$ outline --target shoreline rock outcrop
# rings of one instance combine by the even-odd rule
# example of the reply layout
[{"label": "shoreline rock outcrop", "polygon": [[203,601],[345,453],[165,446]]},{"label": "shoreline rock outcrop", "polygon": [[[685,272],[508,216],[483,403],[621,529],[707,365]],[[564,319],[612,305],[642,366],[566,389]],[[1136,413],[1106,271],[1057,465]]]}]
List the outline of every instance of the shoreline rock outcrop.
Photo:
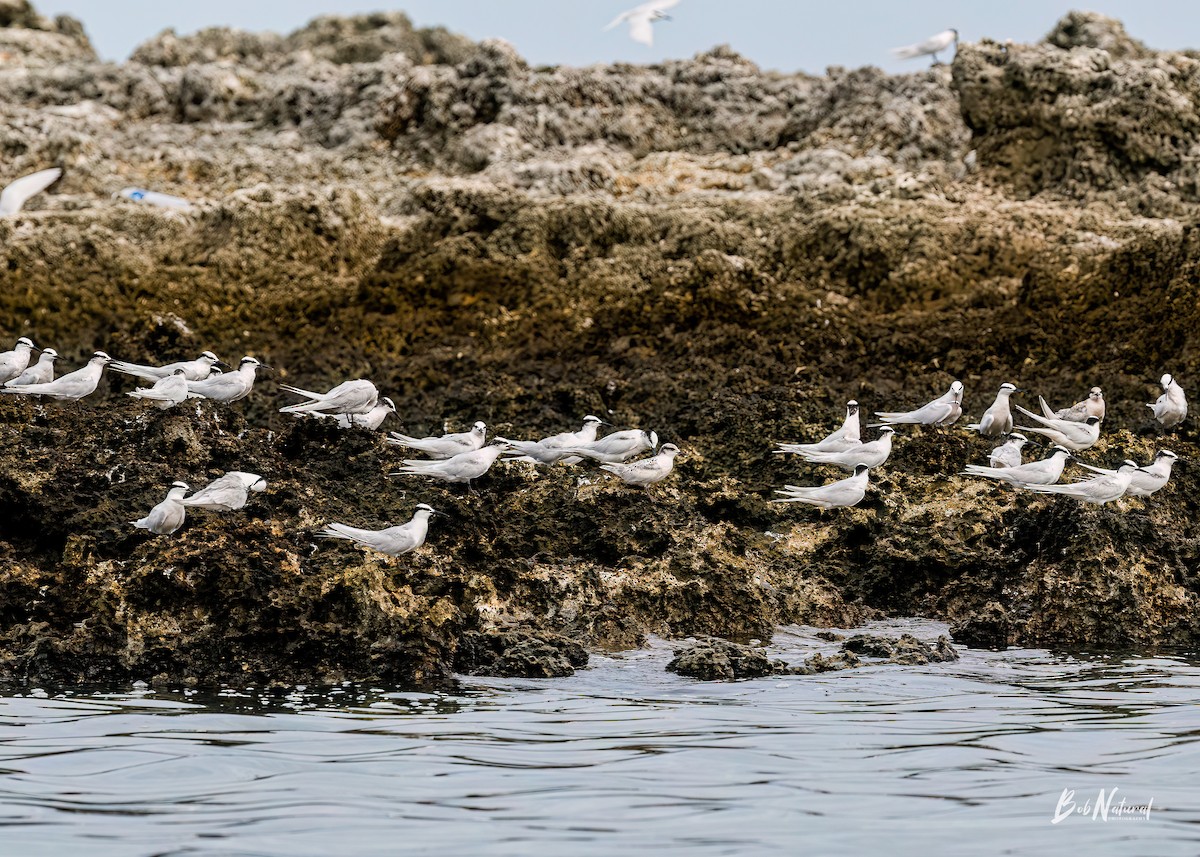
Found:
[{"label": "shoreline rock outcrop", "polygon": [[[1194,427],[1160,438],[1145,408],[1163,371],[1200,384],[1196,154],[1197,59],[1144,48],[1111,20],[1074,12],[1040,45],[963,44],[953,65],[890,77],[875,69],[833,69],[824,77],[763,71],[725,47],[651,67],[531,68],[508,45],[415,28],[400,14],[319,20],[286,37],[215,31],[153,38],[122,65],[96,61],[83,33],[13,0],[0,7],[0,143],[9,154],[4,179],[59,164],[65,176],[17,217],[0,220],[0,337],[30,336],[74,365],[97,347],[134,362],[249,353],[280,369],[275,379],[311,388],[368,376],[399,405],[395,429],[429,433],[482,420],[505,437],[544,437],[595,413],[682,446],[675,473],[648,498],[584,468],[500,466],[469,493],[386,477],[401,456],[378,436],[282,416],[270,377],[243,403],[147,413],[114,377],[78,406],[0,400],[0,680],[309,681],[377,678],[410,685],[444,682],[453,670],[556,674],[579,666],[578,647],[636,647],[649,635],[767,639],[779,623],[846,627],[891,614],[947,620],[968,644],[1189,646],[1200,637],[1200,551],[1196,475],[1185,463],[1156,497],[1102,510],[979,484],[955,475],[992,446],[960,430],[903,432],[861,506],[834,514],[768,504],[778,484],[825,481],[829,473],[768,452],[773,441],[822,437],[853,397],[868,411],[926,401],[958,377],[967,387],[965,426],[1008,380],[1064,405],[1103,385],[1110,412],[1090,461],[1148,460],[1161,445],[1200,459]],[[237,516],[195,515],[175,537],[149,538],[128,527],[174,478],[202,481],[229,468],[263,473],[271,487]],[[451,513],[419,552],[393,561],[310,538],[329,519],[376,525],[401,519],[422,500]],[[111,197],[129,184],[181,195],[197,203],[192,212],[165,212]]]}]

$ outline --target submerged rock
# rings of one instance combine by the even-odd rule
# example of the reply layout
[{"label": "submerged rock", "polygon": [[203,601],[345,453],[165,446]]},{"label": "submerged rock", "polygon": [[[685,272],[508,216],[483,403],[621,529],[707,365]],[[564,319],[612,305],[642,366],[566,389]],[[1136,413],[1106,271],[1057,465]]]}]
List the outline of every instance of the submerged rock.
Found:
[{"label": "submerged rock", "polygon": [[850,637],[843,642],[842,647],[844,652],[866,657],[883,659],[892,663],[910,665],[917,665],[958,660],[959,656],[951,643],[949,638],[942,634],[932,646],[907,633],[897,638],[890,638],[874,635],[863,634]]},{"label": "submerged rock", "polygon": [[667,665],[667,670],[686,676],[707,680],[730,680],[760,677],[773,674],[788,672],[788,666],[782,661],[769,659],[762,650],[720,639],[711,638],[696,642],[675,651],[675,656]]}]

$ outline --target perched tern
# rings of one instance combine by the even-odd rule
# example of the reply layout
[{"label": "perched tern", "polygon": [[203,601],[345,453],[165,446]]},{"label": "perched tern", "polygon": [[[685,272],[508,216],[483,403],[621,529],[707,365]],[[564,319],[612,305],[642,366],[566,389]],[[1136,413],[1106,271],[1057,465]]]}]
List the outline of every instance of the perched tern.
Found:
[{"label": "perched tern", "polygon": [[1047,458],[1012,467],[997,468],[968,464],[962,472],[965,475],[981,477],[1003,481],[1015,486],[1056,483],[1061,476],[1066,463],[1072,457],[1070,449],[1060,446],[1053,446]]},{"label": "perched tern", "polygon": [[111,366],[111,370],[141,378],[152,383],[173,374],[178,370],[183,370],[186,381],[201,381],[210,378],[213,367],[222,362],[210,351],[206,351],[194,360],[177,362],[161,366],[137,364],[115,360]]},{"label": "perched tern", "polygon": [[859,413],[859,403],[851,399],[846,405],[846,415],[842,426],[818,442],[806,444],[780,444],[775,453],[783,453],[801,454],[810,453],[840,452],[861,444]]},{"label": "perched tern", "polygon": [[236,370],[209,377],[203,380],[188,382],[189,397],[210,399],[222,403],[233,403],[245,398],[252,391],[258,367],[269,368],[252,356],[244,356]]},{"label": "perched tern", "polygon": [[1073,451],[1080,451],[1088,449],[1098,441],[1100,418],[1091,415],[1082,423],[1066,420],[1053,419],[1039,416],[1018,405],[1017,410],[1041,424],[1042,427],[1015,426],[1022,431],[1037,433],[1055,443]]},{"label": "perched tern", "polygon": [[629,37],[634,41],[649,46],[653,46],[653,23],[662,20],[671,20],[665,11],[677,5],[680,0],[651,0],[621,14],[603,29],[610,30],[624,23],[629,23]]},{"label": "perched tern", "polygon": [[148,530],[156,534],[163,535],[172,534],[182,526],[186,517],[186,508],[182,502],[182,498],[190,488],[187,484],[181,481],[175,481],[165,499],[154,507],[146,517],[130,523],[135,527]]},{"label": "perched tern", "polygon": [[1022,455],[1022,449],[1028,443],[1028,439],[1020,433],[1011,433],[1005,443],[993,449],[989,457],[990,466],[994,468],[1009,468],[1021,466],[1023,462]]},{"label": "perched tern", "polygon": [[310,401],[282,407],[280,413],[312,413],[317,412],[329,415],[360,415],[369,413],[378,403],[378,390],[372,382],[364,379],[343,382],[325,393],[314,392],[287,385],[279,384],[281,390],[305,397]]},{"label": "perched tern", "polygon": [[471,481],[484,475],[507,447],[500,443],[495,443],[480,449],[462,452],[449,458],[430,460],[404,460],[404,466],[391,476],[411,475],[424,476],[451,483],[465,483],[469,486]]},{"label": "perched tern", "polygon": [[1068,408],[1053,411],[1043,398],[1039,396],[1039,403],[1044,416],[1052,418],[1077,422],[1084,422],[1088,416],[1096,416],[1103,422],[1106,409],[1102,389],[1098,387],[1092,387],[1088,397]]},{"label": "perched tern", "polygon": [[1125,460],[1115,473],[1102,475],[1082,482],[1059,484],[1032,484],[1024,483],[1018,486],[1037,493],[1066,495],[1085,502],[1101,505],[1120,498],[1125,494],[1138,467],[1134,461]]},{"label": "perched tern", "polygon": [[1152,411],[1155,417],[1164,428],[1170,429],[1182,422],[1187,416],[1187,401],[1183,390],[1171,374],[1164,374],[1160,382],[1165,392],[1154,404],[1147,405]]},{"label": "perched tern", "polygon": [[854,506],[862,500],[867,489],[870,469],[865,465],[856,465],[852,476],[823,486],[809,487],[785,485],[783,489],[777,489],[776,493],[784,495],[782,498],[772,501],[778,503],[799,502],[814,505],[822,509]]},{"label": "perched tern", "polygon": [[187,399],[189,394],[188,381],[183,368],[157,381],[150,388],[139,388],[127,393],[128,396],[152,401],[156,407],[164,410],[181,403]]},{"label": "perched tern", "polygon": [[412,551],[424,544],[427,536],[429,520],[432,515],[441,514],[428,505],[423,503],[418,505],[411,520],[405,524],[378,530],[362,529],[339,523],[333,523],[315,533],[316,537],[348,540],[365,547],[392,556],[398,556]]},{"label": "perched tern", "polygon": [[948,29],[930,37],[919,43],[893,49],[892,54],[899,59],[909,59],[924,56],[932,56],[934,65],[940,64],[936,55],[953,45],[957,45],[959,36],[957,29]]},{"label": "perched tern", "polygon": [[20,212],[28,199],[40,192],[56,181],[62,174],[62,169],[56,167],[39,171],[19,178],[15,180],[0,191],[0,217],[8,217],[13,216]]},{"label": "perched tern", "polygon": [[642,430],[633,429],[614,432],[587,444],[579,444],[564,448],[564,452],[576,456],[593,459],[602,463],[613,464],[623,463],[643,452],[656,448],[658,444],[657,434],[653,431],[648,433]]},{"label": "perched tern", "polygon": [[434,459],[448,459],[465,452],[471,452],[481,449],[485,443],[487,426],[483,421],[476,421],[469,432],[447,434],[437,437],[418,438],[395,432],[391,433],[388,443],[424,452]]},{"label": "perched tern", "polygon": [[47,383],[13,387],[11,386],[0,387],[0,392],[44,396],[60,400],[79,400],[93,393],[97,387],[106,365],[113,359],[103,352],[97,351],[85,366]]},{"label": "perched tern", "polygon": [[312,412],[312,416],[333,418],[341,428],[347,429],[353,427],[363,428],[372,431],[378,430],[387,416],[396,413],[396,405],[389,397],[381,397],[378,402],[371,410],[364,414],[345,414],[329,415],[319,412]]},{"label": "perched tern", "polygon": [[892,442],[895,431],[889,426],[882,426],[880,430],[880,436],[875,440],[855,446],[840,452],[815,452],[804,454],[804,459],[812,463],[832,464],[848,471],[854,471],[857,465],[862,464],[872,469],[878,467],[888,460],[892,449]]},{"label": "perched tern", "polygon": [[991,438],[1001,437],[1011,432],[1013,427],[1013,420],[1010,408],[1009,398],[1013,393],[1020,392],[1012,383],[1005,383],[1000,386],[995,401],[984,413],[979,423],[967,425],[968,429],[978,431],[981,436]]},{"label": "perched tern", "polygon": [[21,375],[29,365],[31,358],[31,353],[36,347],[32,341],[26,337],[20,337],[15,344],[14,349],[0,354],[0,385]]},{"label": "perched tern", "polygon": [[231,511],[240,509],[246,505],[250,492],[260,492],[266,489],[266,480],[257,474],[231,470],[192,495],[180,501],[184,506],[215,511]]},{"label": "perched tern", "polygon": [[53,348],[44,348],[41,353],[37,362],[30,365],[18,375],[5,383],[6,386],[27,386],[33,384],[45,384],[54,380],[54,362],[59,356]]},{"label": "perched tern", "polygon": [[958,420],[962,413],[961,405],[964,389],[962,382],[955,380],[947,393],[918,409],[907,412],[876,412],[875,415],[881,418],[885,424],[913,424],[943,426],[949,426]]},{"label": "perched tern", "polygon": [[[1124,496],[1135,497],[1148,497],[1166,485],[1170,477],[1172,468],[1178,457],[1174,452],[1167,450],[1160,450],[1150,464],[1135,471]],[[1119,471],[1096,467],[1080,462],[1081,466],[1095,473],[1105,475],[1114,475]]]},{"label": "perched tern", "polygon": [[505,460],[530,461],[542,464],[553,464],[561,460],[567,460],[567,463],[577,463],[579,458],[562,452],[565,448],[579,444],[589,444],[595,441],[598,427],[607,423],[593,415],[588,415],[584,418],[582,426],[578,431],[561,433],[544,438],[538,441],[516,441],[498,437],[496,440],[506,442],[515,455]]},{"label": "perched tern", "polygon": [[614,474],[620,478],[625,484],[647,488],[667,477],[672,471],[675,457],[681,451],[674,443],[664,443],[655,456],[635,462],[623,464],[602,464],[601,469]]}]

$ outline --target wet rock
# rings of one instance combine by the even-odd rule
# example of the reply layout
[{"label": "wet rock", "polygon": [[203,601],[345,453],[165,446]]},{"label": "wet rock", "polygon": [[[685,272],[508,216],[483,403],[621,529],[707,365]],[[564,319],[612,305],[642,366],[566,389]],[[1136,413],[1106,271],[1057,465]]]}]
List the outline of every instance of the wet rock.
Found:
[{"label": "wet rock", "polygon": [[511,677],[544,678],[567,676],[588,665],[587,651],[577,642],[553,633],[514,630],[497,632],[469,632],[461,638],[455,657],[455,669],[466,674]]},{"label": "wet rock", "polygon": [[853,651],[843,651],[836,654],[827,656],[819,653],[814,654],[805,659],[802,666],[792,670],[793,674],[817,674],[854,668],[862,665],[861,661]]},{"label": "wet rock", "polygon": [[675,650],[675,656],[667,665],[667,670],[686,676],[707,680],[732,680],[757,677],[788,672],[785,662],[769,659],[762,650],[720,639],[710,638],[696,642]]},{"label": "wet rock", "polygon": [[894,640],[880,636],[860,634],[852,636],[843,642],[842,647],[844,651],[852,652],[857,655],[876,658],[890,658],[894,656],[896,651],[896,645]]},{"label": "wet rock", "polygon": [[998,602],[990,601],[979,610],[954,622],[949,629],[954,638],[967,645],[979,648],[1004,649],[1013,642],[1013,623],[1006,608]]},{"label": "wet rock", "polygon": [[815,634],[817,638],[827,642],[835,642],[845,640],[845,635],[830,631],[820,631]]},{"label": "wet rock", "polygon": [[897,638],[890,638],[876,635],[860,634],[846,639],[842,646],[843,651],[864,657],[884,659],[893,663],[908,665],[919,665],[957,660],[959,656],[948,638],[943,634],[932,646],[919,640],[910,634],[904,634]]}]

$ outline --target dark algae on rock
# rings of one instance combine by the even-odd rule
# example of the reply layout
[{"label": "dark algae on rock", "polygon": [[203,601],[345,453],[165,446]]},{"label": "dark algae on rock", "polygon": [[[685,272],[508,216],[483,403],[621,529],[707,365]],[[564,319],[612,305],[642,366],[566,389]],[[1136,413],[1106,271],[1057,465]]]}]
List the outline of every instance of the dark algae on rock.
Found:
[{"label": "dark algae on rock", "polygon": [[[767,640],[779,623],[847,627],[880,616],[921,615],[951,622],[961,641],[977,645],[1196,645],[1200,559],[1193,423],[1161,438],[1145,408],[1163,371],[1190,387],[1200,375],[1194,135],[1198,61],[1189,53],[1153,52],[1103,17],[1073,13],[1039,45],[962,44],[953,65],[892,77],[870,68],[814,76],[764,71],[725,47],[652,67],[531,68],[508,45],[415,28],[400,14],[321,19],[286,37],[219,31],[155,37],[121,65],[98,61],[78,24],[13,2],[0,5],[0,137],[7,179],[58,164],[64,177],[0,229],[0,346],[26,334],[76,367],[97,348],[134,363],[251,354],[278,369],[233,407],[189,403],[162,413],[126,397],[128,379],[108,376],[95,396],[64,406],[0,398],[0,680],[284,682],[375,678],[412,685],[444,682],[453,671],[560,676],[584,664],[587,650],[639,646],[649,634]],[[278,381],[316,390],[366,376],[399,405],[386,426],[416,435],[466,429],[478,418],[503,437],[535,438],[574,428],[588,412],[681,446],[674,473],[648,496],[588,468],[498,465],[470,491],[389,476],[404,455],[377,435],[279,415]],[[963,431],[1008,380],[1062,407],[1101,384],[1110,409],[1090,462],[1146,461],[1164,445],[1183,457],[1168,487],[1148,500],[1097,509],[957,477],[992,446]],[[927,402],[957,378],[966,385],[965,416],[952,430],[903,429],[862,505],[832,513],[769,505],[774,487],[828,481],[829,472],[768,453],[775,441],[816,440],[836,425],[849,397],[871,412]],[[270,487],[237,514],[194,513],[175,536],[153,537],[131,527],[177,478],[197,486],[229,469],[264,474]],[[329,520],[374,527],[407,520],[418,501],[442,510],[423,549],[395,560],[312,537]],[[111,197],[131,184],[186,197],[195,209],[171,213]],[[707,661],[743,662],[714,641]],[[857,659],[852,647],[812,669]]]}]

